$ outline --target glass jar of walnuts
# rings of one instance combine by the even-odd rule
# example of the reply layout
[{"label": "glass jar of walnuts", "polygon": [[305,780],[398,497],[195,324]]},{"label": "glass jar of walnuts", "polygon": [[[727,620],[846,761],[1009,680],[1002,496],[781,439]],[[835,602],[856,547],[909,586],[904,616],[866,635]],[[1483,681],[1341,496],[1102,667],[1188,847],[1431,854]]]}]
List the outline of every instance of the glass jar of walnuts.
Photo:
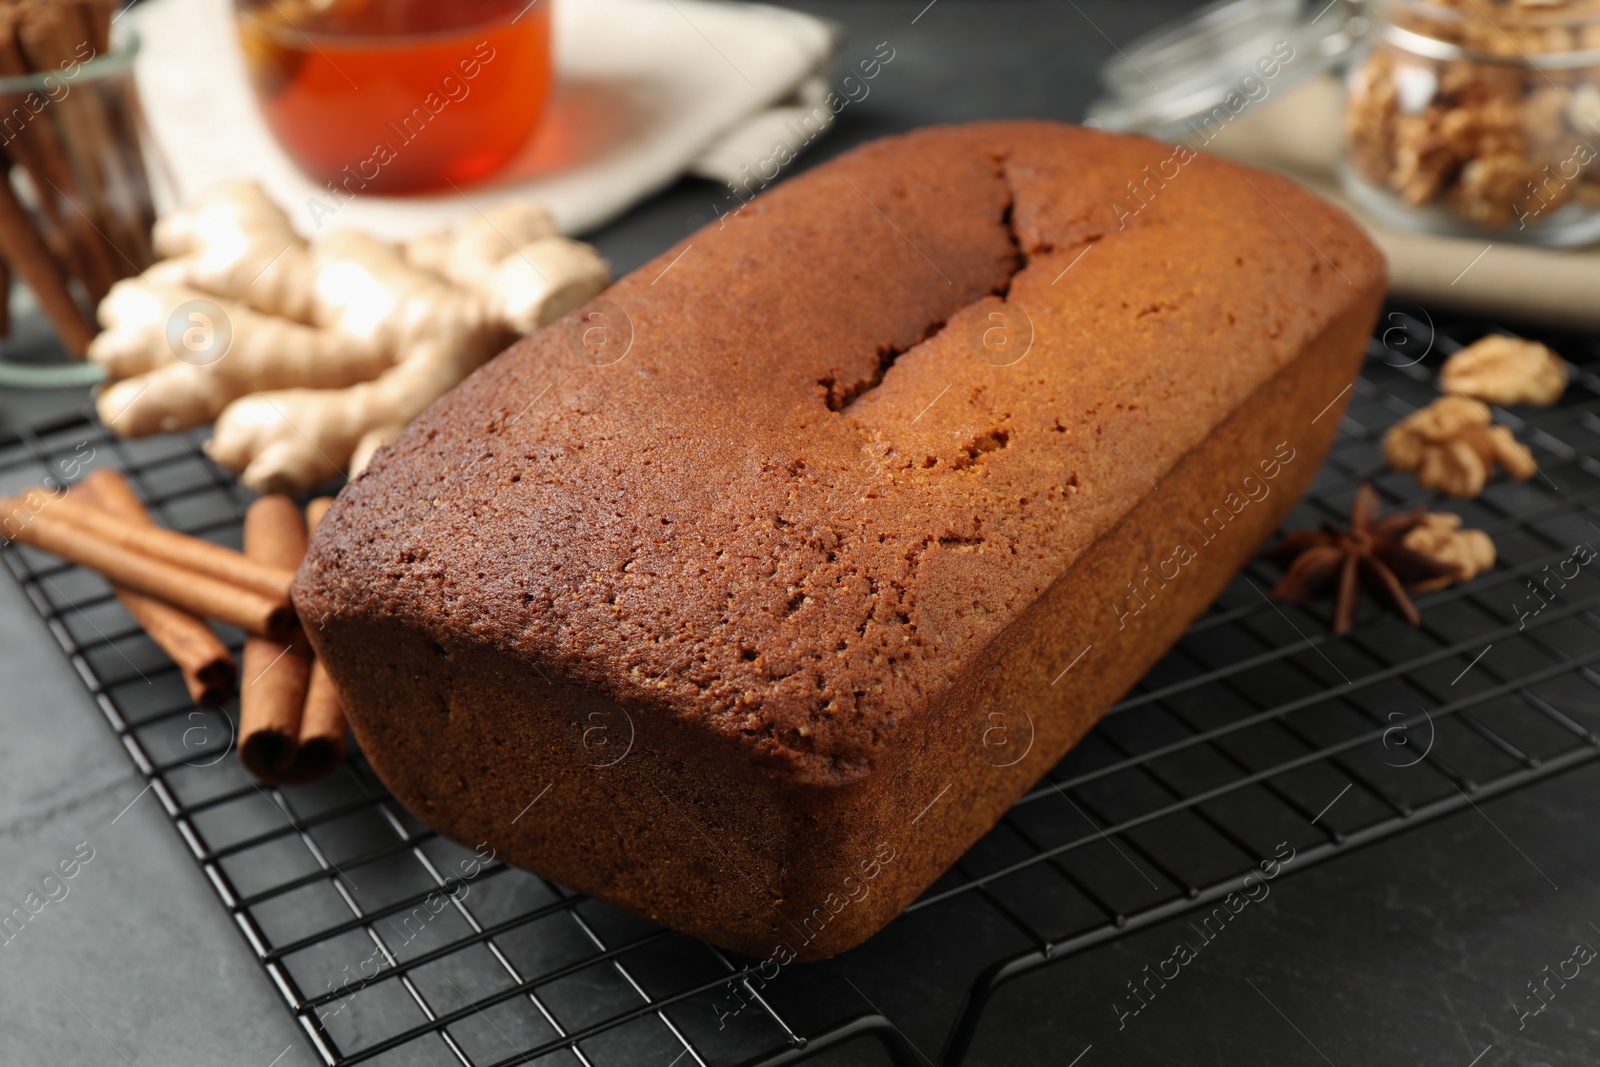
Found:
[{"label": "glass jar of walnuts", "polygon": [[1569,248],[1600,239],[1600,0],[1372,0],[1372,23],[1363,56],[1350,68],[1345,132],[1344,184],[1349,195],[1368,210],[1397,226]]}]

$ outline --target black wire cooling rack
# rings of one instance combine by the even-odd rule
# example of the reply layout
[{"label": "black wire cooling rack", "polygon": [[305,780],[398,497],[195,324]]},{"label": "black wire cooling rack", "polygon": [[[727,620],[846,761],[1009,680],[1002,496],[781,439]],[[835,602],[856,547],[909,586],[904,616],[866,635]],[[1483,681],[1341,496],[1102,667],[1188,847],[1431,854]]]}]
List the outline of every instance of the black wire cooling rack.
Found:
[{"label": "black wire cooling rack", "polygon": [[[191,707],[178,674],[132,623],[98,577],[21,546],[3,553],[313,1047],[326,1064],[784,1064],[857,1039],[876,1039],[898,1065],[931,1062],[890,1020],[909,1010],[951,1020],[939,1061],[951,1067],[964,1059],[992,994],[1008,979],[1226,898],[1261,862],[1294,850],[1288,873],[1600,756],[1600,565],[1564,582],[1578,544],[1600,544],[1600,362],[1585,340],[1561,344],[1576,370],[1566,398],[1553,409],[1496,412],[1535,451],[1541,474],[1526,483],[1497,479],[1478,500],[1446,505],[1495,538],[1499,563],[1470,584],[1421,597],[1424,625],[1416,631],[1368,606],[1352,636],[1328,637],[1326,608],[1277,607],[1263,596],[1277,574],[1254,563],[1102,724],[902,917],[864,946],[836,960],[772,971],[461,849],[431,833],[394,802],[358,755],[326,783],[275,790],[250,782],[229,752],[235,711]],[[246,493],[202,456],[195,433],[122,443],[82,416],[0,438],[0,492],[110,464],[126,471],[164,524],[237,546]],[[1408,476],[1387,472],[1378,447],[1384,428],[1433,397],[1434,363],[1485,327],[1458,323],[1446,332],[1396,310],[1382,321],[1332,455],[1286,526],[1343,519],[1358,483],[1370,478],[1392,507],[1429,502]]]}]

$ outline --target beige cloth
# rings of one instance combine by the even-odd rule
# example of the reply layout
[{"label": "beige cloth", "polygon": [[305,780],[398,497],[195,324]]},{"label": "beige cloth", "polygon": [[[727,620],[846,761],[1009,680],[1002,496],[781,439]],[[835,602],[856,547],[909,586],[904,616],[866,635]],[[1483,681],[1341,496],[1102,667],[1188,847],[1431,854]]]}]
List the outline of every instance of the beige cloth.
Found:
[{"label": "beige cloth", "polygon": [[1325,76],[1257,109],[1245,111],[1206,146],[1207,151],[1285,173],[1341,204],[1363,222],[1389,261],[1391,293],[1429,308],[1442,308],[1554,326],[1600,330],[1600,249],[1554,251],[1500,241],[1436,236],[1397,230],[1374,220],[1338,192],[1342,91],[1336,80]]},{"label": "beige cloth", "polygon": [[[261,181],[306,234],[348,226],[400,239],[447,226],[479,209],[513,198],[532,198],[545,205],[565,234],[594,229],[688,172],[721,181],[743,181],[741,167],[758,168],[780,140],[796,154],[810,138],[796,136],[795,114],[827,95],[822,79],[838,46],[838,34],[829,23],[811,16],[762,4],[737,4],[708,0],[552,0],[557,86],[544,124],[528,146],[502,172],[467,190],[472,202],[454,192],[410,197],[361,196],[325,218],[307,213],[306,204],[327,191],[301,174],[275,143],[252,98],[232,21],[230,0],[151,0],[129,10],[143,43],[135,69],[147,116],[179,202],[220,179],[249,177]],[[832,119],[834,112],[825,107],[808,116],[811,130]]]}]

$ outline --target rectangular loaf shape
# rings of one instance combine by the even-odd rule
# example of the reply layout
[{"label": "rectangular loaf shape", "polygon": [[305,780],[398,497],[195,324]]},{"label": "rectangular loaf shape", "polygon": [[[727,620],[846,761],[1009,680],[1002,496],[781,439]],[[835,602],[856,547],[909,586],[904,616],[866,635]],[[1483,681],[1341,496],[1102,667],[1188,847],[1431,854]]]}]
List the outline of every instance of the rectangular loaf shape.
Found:
[{"label": "rectangular loaf shape", "polygon": [[428,410],[347,489],[316,533],[294,596],[371,764],[402,803],[439,831],[573,888],[726,947],[782,960],[826,957],[860,942],[898,914],[1076,742],[1210,603],[1304,491],[1332,439],[1385,284],[1380,256],[1350,219],[1286,180],[1155,142],[1044,122],[935,128],[873,143],[775,187],[494,360]]}]

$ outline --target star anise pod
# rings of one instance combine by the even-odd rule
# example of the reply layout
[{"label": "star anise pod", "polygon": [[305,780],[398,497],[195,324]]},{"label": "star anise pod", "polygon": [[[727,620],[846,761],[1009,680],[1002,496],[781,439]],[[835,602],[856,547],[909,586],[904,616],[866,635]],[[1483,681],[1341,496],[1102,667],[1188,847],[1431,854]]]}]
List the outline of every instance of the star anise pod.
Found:
[{"label": "star anise pod", "polygon": [[1424,521],[1427,511],[1418,509],[1379,519],[1381,500],[1373,486],[1364,482],[1354,498],[1348,530],[1325,520],[1320,530],[1305,530],[1288,535],[1266,553],[1267,558],[1285,569],[1285,575],[1272,592],[1273,598],[1302,605],[1330,592],[1334,594],[1333,631],[1340,635],[1352,630],[1362,588],[1413,626],[1420,625],[1420,615],[1405,590],[1454,573],[1452,565],[1403,545],[1404,535]]}]

